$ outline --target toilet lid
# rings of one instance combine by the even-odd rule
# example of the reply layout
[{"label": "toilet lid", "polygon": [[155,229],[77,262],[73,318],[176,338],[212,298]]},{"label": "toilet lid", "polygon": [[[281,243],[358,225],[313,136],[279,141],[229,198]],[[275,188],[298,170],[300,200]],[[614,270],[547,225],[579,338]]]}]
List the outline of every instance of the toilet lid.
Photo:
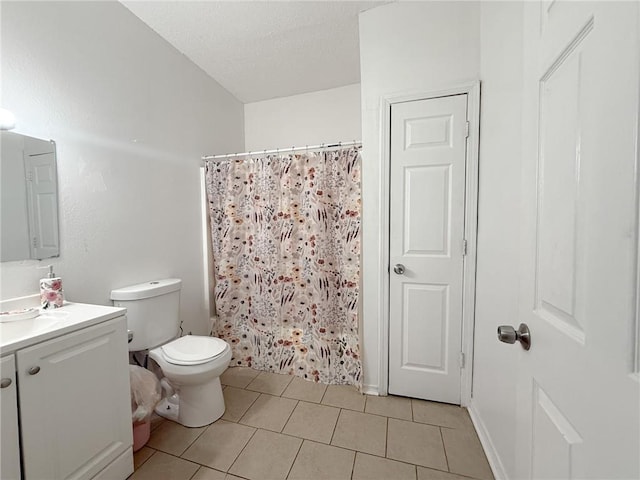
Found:
[{"label": "toilet lid", "polygon": [[161,347],[165,359],[170,363],[177,365],[193,365],[205,363],[211,360],[222,353],[228,348],[228,344],[224,341],[218,338],[204,336],[190,335],[186,335],[166,344]]}]

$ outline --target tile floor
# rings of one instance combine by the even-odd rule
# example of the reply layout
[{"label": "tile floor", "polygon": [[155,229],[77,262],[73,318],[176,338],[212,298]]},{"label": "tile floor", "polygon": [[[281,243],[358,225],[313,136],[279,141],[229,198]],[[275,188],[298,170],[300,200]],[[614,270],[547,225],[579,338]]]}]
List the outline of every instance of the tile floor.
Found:
[{"label": "tile floor", "polygon": [[398,397],[381,397],[360,395],[353,387],[318,385],[295,377],[256,371],[248,368],[229,368],[222,377],[226,407],[224,417],[208,427],[188,428],[158,417],[153,420],[150,442],[134,455],[136,469],[130,480],[163,479],[177,480],[288,479],[337,480],[341,479],[428,480],[494,480],[480,443],[466,410],[460,407]]}]

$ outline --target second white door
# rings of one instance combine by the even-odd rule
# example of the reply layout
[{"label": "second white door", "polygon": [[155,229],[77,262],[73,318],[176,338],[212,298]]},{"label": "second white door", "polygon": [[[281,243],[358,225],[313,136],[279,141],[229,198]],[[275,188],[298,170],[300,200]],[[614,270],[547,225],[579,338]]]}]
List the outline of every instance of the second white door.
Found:
[{"label": "second white door", "polygon": [[463,302],[463,276],[466,150],[467,146],[467,94],[393,104],[391,108],[390,233],[390,268],[389,393],[456,404],[460,403],[462,308]]},{"label": "second white door", "polygon": [[25,150],[25,166],[28,192],[27,199],[29,215],[29,228],[31,247],[31,259],[41,259],[59,256],[58,216],[57,205],[57,185],[55,153],[51,152],[39,154],[30,154]]}]

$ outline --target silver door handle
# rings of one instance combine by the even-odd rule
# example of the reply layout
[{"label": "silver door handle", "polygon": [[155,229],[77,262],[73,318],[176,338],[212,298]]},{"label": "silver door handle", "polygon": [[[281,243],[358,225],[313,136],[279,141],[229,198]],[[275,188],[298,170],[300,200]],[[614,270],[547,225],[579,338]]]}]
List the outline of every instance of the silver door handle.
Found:
[{"label": "silver door handle", "polygon": [[517,341],[519,341],[521,345],[525,350],[529,350],[531,346],[531,336],[527,324],[522,323],[516,331],[513,326],[507,325],[499,326],[497,330],[497,335],[499,340],[504,343],[513,344]]},{"label": "silver door handle", "polygon": [[9,387],[12,383],[12,379],[10,378],[2,378],[0,382],[0,388],[4,389],[5,388]]},{"label": "silver door handle", "polygon": [[41,370],[39,366],[35,366],[28,369],[28,374],[31,375],[35,375],[41,371],[39,370]]},{"label": "silver door handle", "polygon": [[396,264],[393,268],[393,269],[396,274],[401,275],[405,273],[405,266],[401,264]]}]

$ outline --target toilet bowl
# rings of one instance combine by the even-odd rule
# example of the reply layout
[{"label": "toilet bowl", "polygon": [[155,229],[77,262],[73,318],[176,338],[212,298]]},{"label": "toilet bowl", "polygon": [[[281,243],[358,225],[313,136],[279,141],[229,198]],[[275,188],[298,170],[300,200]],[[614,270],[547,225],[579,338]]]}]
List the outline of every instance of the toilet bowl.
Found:
[{"label": "toilet bowl", "polygon": [[127,308],[127,322],[129,333],[129,352],[147,351],[162,372],[159,376],[166,392],[166,397],[156,409],[156,413],[189,427],[200,427],[212,423],[223,415],[225,408],[219,377],[229,365],[231,358],[231,348],[224,340],[212,337],[191,335],[179,337],[180,328],[179,307],[181,279],[164,279],[112,290],[111,297],[115,306]]},{"label": "toilet bowl", "polygon": [[224,414],[225,406],[219,377],[227,368],[231,359],[231,350],[229,345],[221,339],[210,337],[186,335],[149,351],[149,357],[157,363],[173,391],[156,407],[156,413],[188,427],[199,427],[211,424]]}]

